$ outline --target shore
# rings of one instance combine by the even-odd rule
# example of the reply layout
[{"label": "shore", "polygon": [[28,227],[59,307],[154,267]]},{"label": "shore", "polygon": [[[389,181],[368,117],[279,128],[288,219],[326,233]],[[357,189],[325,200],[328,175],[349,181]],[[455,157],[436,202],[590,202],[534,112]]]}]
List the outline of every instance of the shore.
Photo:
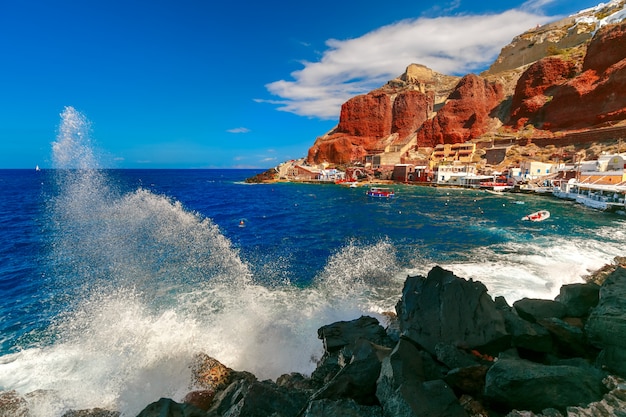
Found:
[{"label": "shore", "polygon": [[[509,306],[501,296],[492,299],[483,283],[455,276],[452,272],[435,266],[426,276],[408,276],[395,312],[387,314],[383,323],[372,317],[364,316],[323,326],[317,332],[325,352],[312,375],[286,374],[273,381],[259,381],[252,373],[230,369],[216,359],[199,352],[190,367],[193,388],[183,400],[160,399],[147,406],[138,417],[183,416],[211,417],[224,416],[282,416],[286,417],[357,416],[505,416],[509,417],[615,415],[626,410],[626,340],[622,337],[626,330],[626,258],[616,258],[613,264],[607,265],[586,278],[586,283],[564,285],[555,300],[521,299]],[[0,416],[29,416],[29,407],[42,393],[21,394],[12,391],[0,393]],[[116,417],[121,414],[114,410],[91,409],[66,412],[63,417]]]}]

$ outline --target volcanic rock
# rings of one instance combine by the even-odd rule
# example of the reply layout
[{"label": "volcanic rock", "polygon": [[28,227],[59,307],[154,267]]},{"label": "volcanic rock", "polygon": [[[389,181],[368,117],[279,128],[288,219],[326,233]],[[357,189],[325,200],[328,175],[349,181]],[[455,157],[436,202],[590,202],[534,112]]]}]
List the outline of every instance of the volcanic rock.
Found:
[{"label": "volcanic rock", "polygon": [[549,366],[522,360],[500,359],[487,372],[485,384],[485,397],[495,405],[504,405],[508,409],[509,407],[537,412],[549,407],[564,410],[567,406],[578,405],[584,406],[592,402],[599,400],[606,391],[602,381],[605,375],[601,372],[589,366],[585,368],[565,365]]},{"label": "volcanic rock", "polygon": [[365,406],[358,403],[351,399],[330,400],[325,399],[321,400],[311,401],[308,406],[303,415],[303,417],[327,417],[331,416],[354,417],[383,417],[381,406]]},{"label": "volcanic rock", "polygon": [[192,405],[188,404],[180,404],[170,399],[162,398],[157,401],[149,405],[136,416],[139,417],[207,417],[204,411],[199,409]]},{"label": "volcanic rock", "polygon": [[390,355],[383,359],[380,375],[377,384],[376,395],[383,408],[385,416],[442,416],[459,417],[467,415],[458,401],[451,388],[442,380],[436,380],[426,381],[423,363],[419,351],[411,342],[401,339]]},{"label": "volcanic rock", "polygon": [[626,269],[620,266],[611,274],[607,277],[600,290],[599,304],[591,312],[585,327],[590,343],[602,350],[599,361],[605,368],[622,376],[626,376],[626,335]]},{"label": "volcanic rock", "polygon": [[488,294],[485,286],[480,282],[456,277],[453,273],[435,266],[426,277],[418,276],[406,278],[401,299],[396,306],[398,316],[403,337],[410,339],[434,356],[436,355],[436,346],[440,343],[452,344],[462,349],[475,349],[489,353],[508,345],[510,337],[506,331],[503,317]]},{"label": "volcanic rock", "polygon": [[552,56],[541,59],[533,64],[522,74],[517,83],[514,94],[512,98],[510,119],[509,123],[519,129],[523,127],[525,123],[529,121],[536,123],[541,120],[541,115],[540,110],[551,98],[548,91],[562,84],[576,75],[576,63],[573,61],[567,61],[559,57]]},{"label": "volcanic rock", "polygon": [[502,85],[498,83],[492,83],[474,74],[469,74],[461,79],[447,101],[435,117],[425,122],[417,134],[417,147],[433,147],[438,144],[447,144],[462,143],[480,136],[492,128],[495,122],[490,115],[504,97]]},{"label": "volcanic rock", "polygon": [[626,26],[626,22],[613,25],[607,25],[601,28],[596,34],[589,45],[583,64],[583,72],[554,91],[554,99],[545,105],[545,119],[544,128],[553,129],[569,129],[594,126],[613,121],[624,120],[626,116],[626,97],[620,93],[626,84]]},{"label": "volcanic rock", "polygon": [[513,303],[513,306],[520,317],[530,322],[536,322],[538,319],[552,317],[563,318],[566,313],[566,307],[559,302],[550,300],[524,298]]},{"label": "volcanic rock", "polygon": [[559,295],[554,299],[566,306],[566,316],[573,317],[584,317],[588,315],[591,309],[597,305],[599,300],[599,296],[600,286],[594,283],[575,283],[575,284],[562,285]]}]

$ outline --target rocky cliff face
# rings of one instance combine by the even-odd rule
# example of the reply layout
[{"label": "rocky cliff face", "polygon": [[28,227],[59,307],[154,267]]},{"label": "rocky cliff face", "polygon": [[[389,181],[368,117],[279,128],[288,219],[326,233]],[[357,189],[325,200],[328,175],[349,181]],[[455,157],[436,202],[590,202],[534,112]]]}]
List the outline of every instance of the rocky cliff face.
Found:
[{"label": "rocky cliff face", "polygon": [[308,154],[308,162],[348,163],[362,160],[367,155],[382,153],[412,144],[417,148],[432,147],[438,144],[459,143],[504,131],[514,135],[520,130],[530,127],[549,135],[559,131],[591,129],[626,121],[626,22],[626,8],[624,0],[615,0],[554,23],[535,28],[515,38],[506,46],[489,70],[480,75],[470,74],[461,79],[437,73],[422,65],[410,64],[404,74],[377,90],[350,99],[342,106],[339,123],[335,129],[317,139]]},{"label": "rocky cliff face", "polygon": [[323,136],[318,138],[308,153],[308,161],[318,163],[322,162],[347,163],[360,160],[367,154],[383,152],[389,145],[403,143],[420,128],[420,127],[433,113],[435,106],[441,103],[449,94],[459,78],[438,74],[422,65],[412,64],[402,76],[392,80],[384,86],[367,94],[354,97],[342,105],[339,124],[335,129]]},{"label": "rocky cliff face", "polygon": [[503,98],[503,86],[498,83],[491,83],[475,74],[469,74],[462,78],[444,105],[434,118],[427,120],[417,132],[417,147],[433,147],[438,144],[453,143],[462,143],[480,136],[485,133],[496,123],[490,116],[491,112],[499,105]]}]

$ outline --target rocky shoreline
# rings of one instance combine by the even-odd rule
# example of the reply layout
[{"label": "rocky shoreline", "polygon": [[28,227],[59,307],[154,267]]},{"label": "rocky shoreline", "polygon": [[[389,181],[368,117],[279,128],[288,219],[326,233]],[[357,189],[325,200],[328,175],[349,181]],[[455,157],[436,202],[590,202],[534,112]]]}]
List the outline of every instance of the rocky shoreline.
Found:
[{"label": "rocky shoreline", "polygon": [[[450,417],[462,416],[487,417],[626,416],[626,321],[626,270],[620,257],[587,279],[587,283],[564,285],[555,300],[521,299],[510,305],[501,297],[491,298],[482,282],[463,279],[439,267],[434,268],[425,276],[407,277],[395,314],[390,313],[384,326],[375,318],[366,316],[321,327],[318,331],[325,352],[311,376],[294,373],[281,376],[275,381],[259,381],[252,373],[232,370],[206,354],[198,354],[190,370],[193,389],[181,403],[163,398],[147,406],[137,417],[206,417],[229,416],[319,417],[326,416],[393,417],[397,416]],[[0,393],[0,416],[29,416],[30,393],[23,397],[13,391]],[[120,412],[99,409],[67,411],[63,417],[118,417]]]}]

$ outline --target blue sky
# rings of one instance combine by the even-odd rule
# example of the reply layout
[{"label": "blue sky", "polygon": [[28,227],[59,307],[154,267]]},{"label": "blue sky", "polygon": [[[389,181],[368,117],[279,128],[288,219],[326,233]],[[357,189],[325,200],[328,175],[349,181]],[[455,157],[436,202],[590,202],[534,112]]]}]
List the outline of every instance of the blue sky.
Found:
[{"label": "blue sky", "polygon": [[484,70],[513,37],[532,27],[599,4],[592,0],[542,0],[494,2],[463,0],[436,3],[411,0],[342,0],[318,0],[311,2],[241,0],[237,2],[178,0],[56,0],[0,0],[0,168],[51,167],[51,143],[55,141],[64,107],[73,106],[92,122],[90,137],[100,151],[101,166],[123,168],[269,168],[283,161],[304,156],[315,140],[336,125],[341,104],[354,95],[364,93],[403,73],[408,64],[415,62],[447,74],[460,75]]}]

